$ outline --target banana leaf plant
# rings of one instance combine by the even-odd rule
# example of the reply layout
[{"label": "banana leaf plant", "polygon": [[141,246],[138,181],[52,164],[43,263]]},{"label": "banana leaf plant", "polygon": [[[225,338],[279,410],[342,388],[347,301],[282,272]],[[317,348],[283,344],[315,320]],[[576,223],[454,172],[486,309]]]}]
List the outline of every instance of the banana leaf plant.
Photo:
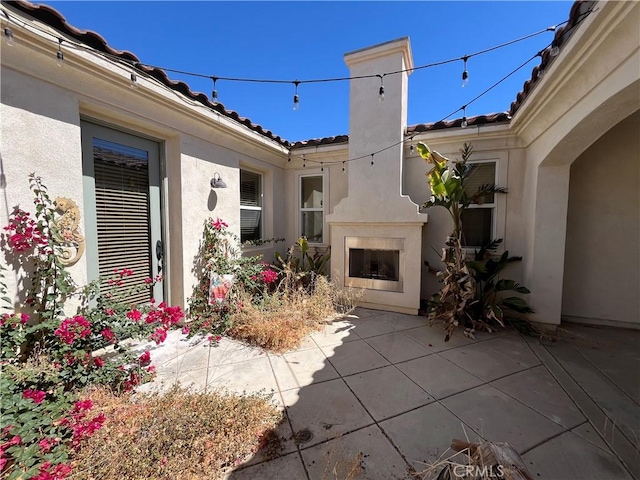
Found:
[{"label": "banana leaf plant", "polygon": [[[426,175],[431,193],[430,199],[424,204],[422,208],[443,207],[449,212],[453,225],[453,230],[446,240],[441,259],[445,268],[437,274],[444,287],[429,302],[428,316],[432,322],[439,320],[444,321],[446,333],[445,341],[449,340],[455,328],[460,325],[466,326],[466,333],[472,336],[474,331],[479,327],[490,331],[492,322],[503,326],[503,308],[526,310],[517,297],[500,300],[497,292],[511,289],[521,293],[528,293],[525,288],[511,281],[496,281],[496,277],[508,261],[508,252],[505,261],[477,262],[469,266],[463,240],[462,214],[470,205],[482,203],[486,196],[492,194],[507,194],[507,189],[493,184],[483,184],[473,194],[467,191],[464,184],[470,176],[473,166],[467,163],[472,153],[472,146],[465,143],[461,151],[461,160],[453,162],[436,151],[429,148],[427,144],[420,142],[416,145],[418,153],[431,167]],[[487,301],[491,300],[491,306],[485,309],[485,296]],[[482,275],[487,275],[486,281]]]},{"label": "banana leaf plant", "polygon": [[309,246],[307,238],[302,235],[289,249],[284,258],[279,252],[275,252],[275,262],[274,267],[282,273],[284,277],[291,279],[296,286],[309,286],[313,281],[316,275],[324,275],[331,256],[329,250],[323,254],[316,250],[312,256],[309,252]]}]

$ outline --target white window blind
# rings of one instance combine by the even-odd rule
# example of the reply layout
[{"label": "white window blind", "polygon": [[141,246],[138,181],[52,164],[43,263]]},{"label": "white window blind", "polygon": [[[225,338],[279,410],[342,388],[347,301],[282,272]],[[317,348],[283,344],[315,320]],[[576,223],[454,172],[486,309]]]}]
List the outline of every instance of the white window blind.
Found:
[{"label": "white window blind", "polygon": [[[96,200],[99,276],[112,276],[115,269],[127,268],[134,271],[132,276],[122,278],[123,284],[119,290],[124,292],[135,285],[145,285],[144,279],[151,276],[151,269],[148,160],[147,152],[94,138],[95,196]],[[144,288],[141,292],[128,296],[133,304],[147,303],[151,297],[151,288]]]},{"label": "white window blind", "polygon": [[[468,247],[478,247],[486,244],[493,239],[494,222],[495,212],[495,194],[491,193],[483,196],[478,201],[478,203],[470,205],[468,209],[462,213],[463,246]],[[482,185],[496,184],[496,162],[471,163],[471,170],[468,177],[465,181],[465,190],[468,195],[472,196],[476,194]]]},{"label": "white window blind", "polygon": [[306,237],[310,243],[323,243],[323,231],[324,215],[323,180],[323,176],[302,176],[300,179],[300,215],[301,235]]},{"label": "white window blind", "polygon": [[259,240],[262,238],[262,175],[257,173],[244,170],[240,170],[240,213],[241,227],[241,242]]}]

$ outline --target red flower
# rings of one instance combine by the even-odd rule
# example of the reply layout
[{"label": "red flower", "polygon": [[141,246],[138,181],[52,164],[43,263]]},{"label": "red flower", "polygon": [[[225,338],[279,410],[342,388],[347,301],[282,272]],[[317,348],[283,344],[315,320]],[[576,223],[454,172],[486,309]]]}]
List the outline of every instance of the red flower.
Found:
[{"label": "red flower", "polygon": [[46,396],[46,392],[40,390],[28,389],[23,391],[22,396],[25,399],[30,399],[37,404],[40,404],[44,400]]},{"label": "red flower", "polygon": [[84,317],[79,315],[72,318],[68,318],[63,321],[58,329],[54,330],[54,334],[60,338],[64,343],[73,344],[75,340],[84,338],[91,334],[91,323]]},{"label": "red flower", "polygon": [[142,366],[146,366],[147,365],[151,362],[151,358],[150,353],[149,351],[145,351],[139,358],[140,363]]},{"label": "red flower", "polygon": [[95,357],[93,360],[95,365],[99,368],[103,367],[104,365],[104,361],[103,359],[99,357]]},{"label": "red flower", "polygon": [[260,276],[263,282],[268,284],[272,283],[276,281],[278,277],[278,274],[274,271],[270,269],[268,269],[261,272]]},{"label": "red flower", "polygon": [[190,330],[190,327],[188,326],[184,326],[182,329],[182,334],[186,334],[185,335],[189,334]]},{"label": "red flower", "polygon": [[150,335],[150,339],[154,341],[158,344],[159,344],[165,341],[167,336],[167,332],[165,328],[161,327],[160,327],[155,330],[155,332]]},{"label": "red flower", "polygon": [[52,446],[52,444],[47,438],[43,439],[39,442],[38,443],[43,453],[48,453]]},{"label": "red flower", "polygon": [[116,339],[115,335],[111,329],[107,327],[100,332],[104,339],[112,343],[117,343],[117,339]]},{"label": "red flower", "polygon": [[153,283],[153,279],[150,277],[148,277],[144,279],[144,281],[146,284],[150,284]]},{"label": "red flower", "polygon": [[21,312],[20,318],[21,316],[20,323],[22,324],[26,324],[29,319],[30,318],[28,314],[22,313]]},{"label": "red flower", "polygon": [[228,224],[223,221],[219,218],[217,218],[212,224],[215,230],[219,231],[222,230],[223,227],[228,227]]},{"label": "red flower", "polygon": [[139,321],[142,317],[142,313],[138,310],[135,308],[134,308],[125,315],[130,319],[135,321]]}]

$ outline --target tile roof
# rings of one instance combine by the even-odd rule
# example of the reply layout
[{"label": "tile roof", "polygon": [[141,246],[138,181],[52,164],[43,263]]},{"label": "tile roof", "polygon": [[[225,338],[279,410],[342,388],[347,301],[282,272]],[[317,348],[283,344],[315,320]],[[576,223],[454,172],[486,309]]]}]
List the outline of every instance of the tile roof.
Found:
[{"label": "tile roof", "polygon": [[[64,16],[54,8],[43,4],[36,4],[22,0],[7,3],[11,6],[50,26],[68,36],[94,49],[133,63],[139,63],[140,59],[132,52],[113,49],[101,35],[91,30],[81,30],[68,23]],[[187,84],[181,81],[174,81],[169,78],[164,70],[157,68],[153,68],[138,64],[136,68],[161,82],[161,83],[191,99],[196,101],[229,118],[257,133],[277,142],[282,146],[289,147],[290,143],[258,124],[253,123],[250,119],[242,117],[235,111],[226,109],[222,103],[212,103],[206,94],[193,92]]]},{"label": "tile roof", "polygon": [[[168,87],[206,106],[287,148],[297,148],[346,143],[348,142],[348,135],[342,135],[292,142],[285,140],[247,118],[241,117],[237,112],[226,109],[222,103],[212,103],[205,93],[194,93],[185,82],[170,80],[164,70],[140,65],[135,66]],[[78,29],[68,23],[62,14],[50,6],[39,4],[34,4],[24,0],[9,3],[20,10],[85,44],[95,49],[131,62],[140,62],[134,53],[112,49],[103,37],[94,31]],[[509,122],[541,79],[540,72],[546,70],[554,60],[550,53],[551,47],[541,52],[541,63],[533,68],[531,76],[524,84],[522,89],[517,95],[508,112],[481,115],[467,118],[468,126],[475,126]],[[595,1],[587,0],[576,0],[572,6],[567,24],[556,30],[553,45],[561,48],[573,33],[588,11],[592,8]],[[407,134],[460,127],[462,118],[415,125],[407,127]]]},{"label": "tile roof", "polygon": [[[574,32],[576,28],[586,16],[596,2],[589,0],[576,0],[572,6],[568,20],[566,24],[556,30],[552,45],[561,48],[568,40]],[[518,110],[539,81],[541,77],[540,73],[546,70],[554,60],[550,52],[552,47],[549,47],[542,52],[541,59],[541,63],[533,68],[531,78],[524,83],[523,88],[517,95],[510,107],[509,113],[513,116]]]}]

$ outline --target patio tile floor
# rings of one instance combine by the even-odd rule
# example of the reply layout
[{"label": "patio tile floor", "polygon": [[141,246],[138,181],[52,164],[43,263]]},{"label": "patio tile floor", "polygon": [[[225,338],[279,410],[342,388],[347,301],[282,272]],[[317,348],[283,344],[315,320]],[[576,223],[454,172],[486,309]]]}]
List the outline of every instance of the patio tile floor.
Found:
[{"label": "patio tile floor", "polygon": [[361,479],[409,479],[411,471],[423,471],[445,453],[453,438],[508,442],[520,452],[534,477],[558,480],[639,478],[637,441],[630,432],[640,432],[637,380],[627,373],[640,371],[640,356],[633,353],[640,340],[640,332],[597,331],[575,328],[583,340],[590,334],[606,342],[606,349],[622,345],[621,359],[587,342],[562,341],[550,344],[509,331],[469,339],[458,333],[446,344],[442,328],[425,326],[425,318],[358,308],[349,318],[332,323],[307,338],[299,349],[278,356],[226,338],[213,348],[203,338],[188,340],[172,331],[166,344],[151,351],[158,370],[156,382],[140,387],[145,391],[166,387],[177,380],[199,389],[225,389],[236,392],[273,392],[274,404],[284,410],[285,418],[276,431],[283,440],[279,458],[268,460],[259,452],[227,475],[225,479],[306,479],[340,478],[345,468],[357,467]]}]

